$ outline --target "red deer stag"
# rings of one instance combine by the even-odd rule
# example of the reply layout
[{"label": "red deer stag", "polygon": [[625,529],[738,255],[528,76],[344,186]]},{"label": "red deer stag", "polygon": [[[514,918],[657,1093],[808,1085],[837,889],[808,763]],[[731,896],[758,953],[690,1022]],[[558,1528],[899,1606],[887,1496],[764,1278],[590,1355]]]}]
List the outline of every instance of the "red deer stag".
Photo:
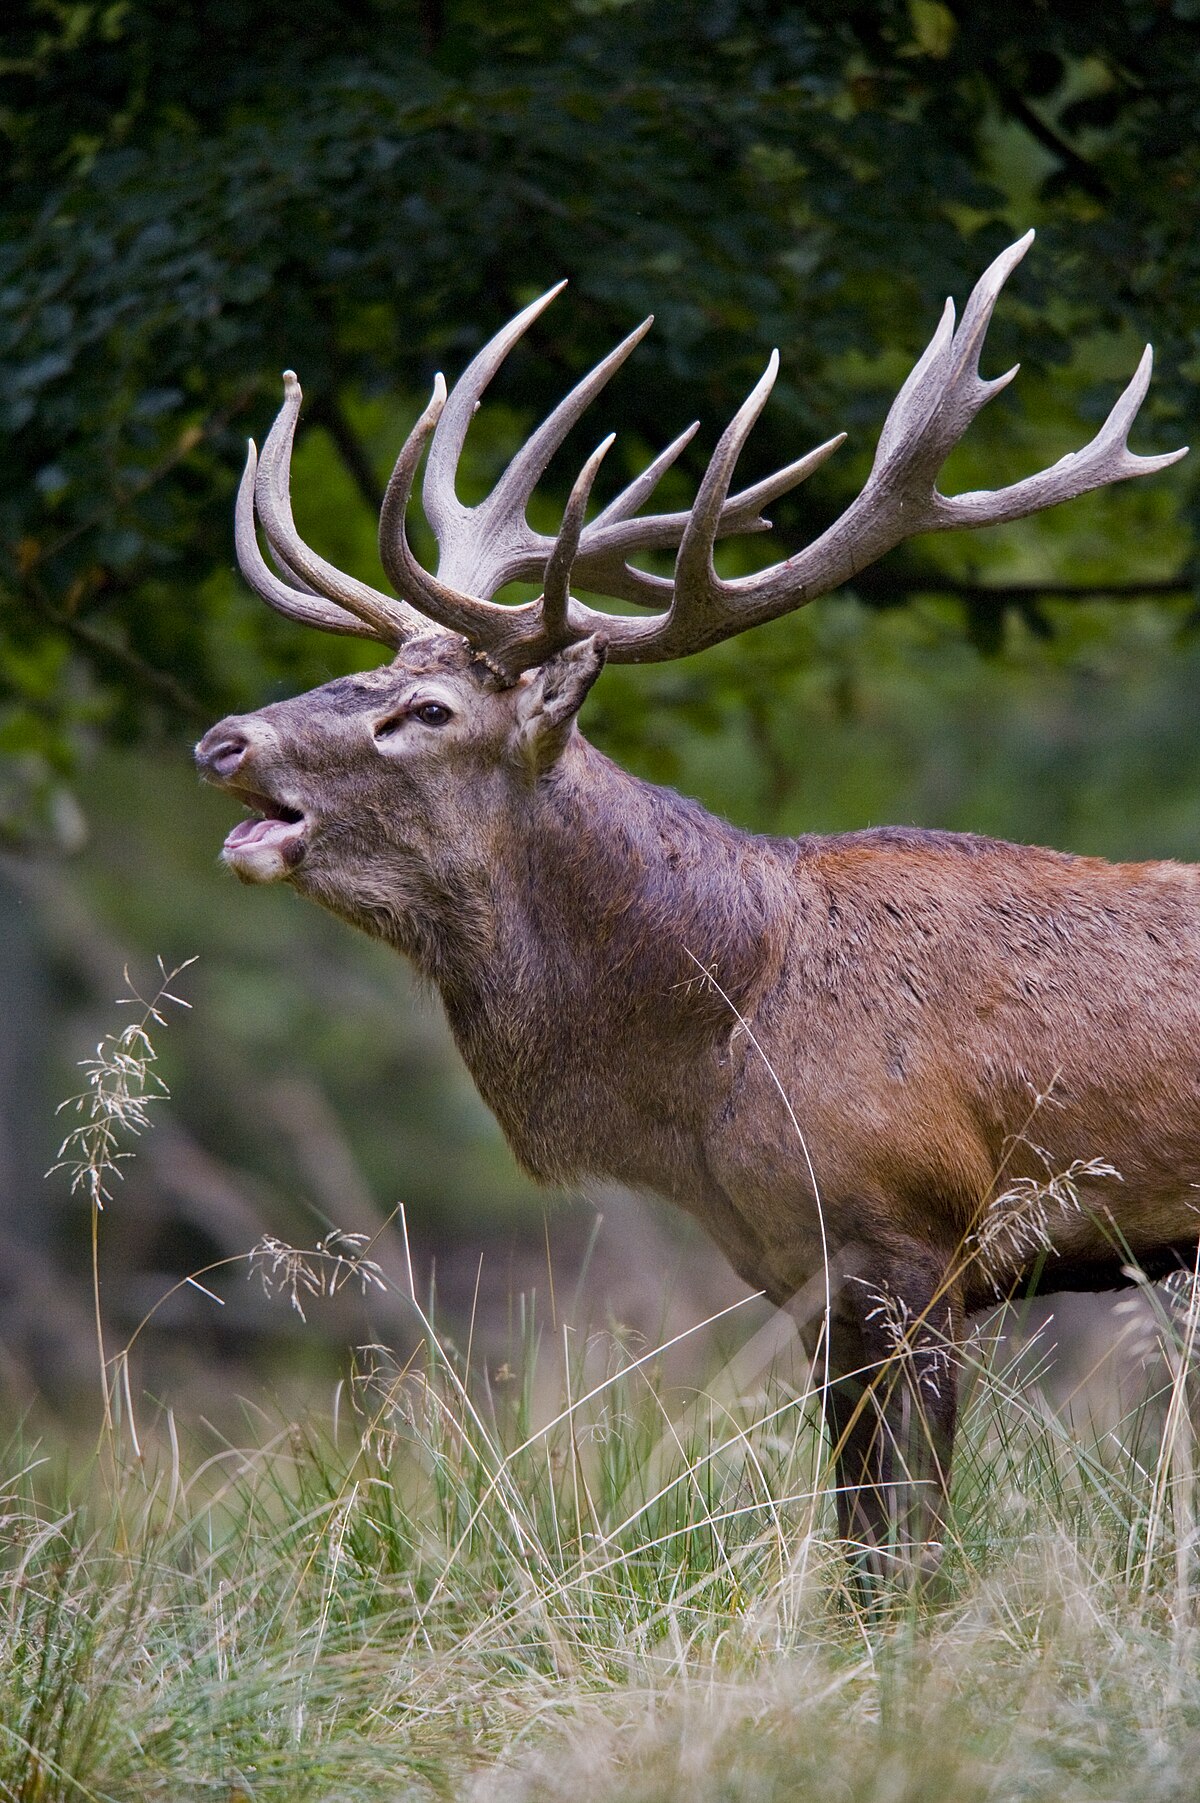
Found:
[{"label": "red deer stag", "polygon": [[[302,393],[293,374],[258,465],[252,443],[237,505],[237,561],[256,593],[293,621],[385,643],[393,661],[214,727],[196,749],[201,772],[253,812],[226,838],[223,861],[248,884],[282,881],[406,955],[439,989],[461,1054],[523,1167],[546,1183],[602,1176],[667,1197],[701,1220],[742,1278],[794,1313],[817,1361],[837,1467],[839,1527],[878,1568],[899,1541],[937,1542],[955,1423],[954,1346],[966,1313],[1023,1284],[1090,1289],[1118,1285],[1132,1260],[1153,1275],[1193,1258],[1200,1229],[1200,872],[1164,862],[1124,866],[966,835],[894,827],[790,840],[746,834],[614,766],[579,734],[575,716],[604,663],[678,659],[811,602],[913,534],[1013,520],[1112,482],[1161,470],[1184,454],[1135,457],[1125,441],[1150,379],[1151,351],[1091,444],[1002,490],[942,496],[935,478],[970,421],[1014,374],[982,380],[978,359],[995,300],[1033,233],[991,264],[956,327],[952,302],[890,410],[864,490],[816,542],[760,573],[723,581],[712,565],[716,538],[765,526],[759,511],[822,464],[841,437],[730,497],[733,466],[774,382],[776,357],[721,438],[689,512],[640,512],[689,430],[585,524],[589,493],[610,438],[584,464],[553,540],[528,526],[525,507],[554,450],[649,328],[641,325],[558,404],[475,508],[457,499],[454,476],[474,408],[509,351],[558,291],[536,300],[479,353],[448,396],[442,379],[400,454],[383,506],[379,549],[399,601],[336,570],[298,536],[289,502],[289,459]],[[414,558],[404,523],[415,474],[428,442],[423,503],[440,551],[436,577]],[[581,603],[571,585],[653,610],[615,617]],[[632,554],[675,547],[673,579],[638,570]],[[509,607],[491,599],[511,579],[537,580],[541,598]]]}]

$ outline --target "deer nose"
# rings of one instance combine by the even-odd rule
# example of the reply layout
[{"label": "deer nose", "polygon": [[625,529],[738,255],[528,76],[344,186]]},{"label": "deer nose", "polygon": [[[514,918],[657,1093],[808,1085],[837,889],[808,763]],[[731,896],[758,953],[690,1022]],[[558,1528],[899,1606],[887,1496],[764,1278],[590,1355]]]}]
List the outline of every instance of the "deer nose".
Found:
[{"label": "deer nose", "polygon": [[238,772],[252,749],[252,735],[238,721],[226,720],[213,727],[196,745],[194,754],[197,765],[204,776],[227,782]]},{"label": "deer nose", "polygon": [[210,734],[197,745],[195,753],[196,761],[204,773],[227,779],[233,776],[242,762],[248,749],[248,741],[243,734],[227,733],[215,738]]}]

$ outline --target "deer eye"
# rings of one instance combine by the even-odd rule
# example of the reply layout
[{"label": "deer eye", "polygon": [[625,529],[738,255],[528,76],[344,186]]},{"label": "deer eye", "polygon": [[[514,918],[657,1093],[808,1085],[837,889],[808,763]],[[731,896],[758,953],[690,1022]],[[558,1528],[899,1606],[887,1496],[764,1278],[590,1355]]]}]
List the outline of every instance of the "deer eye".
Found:
[{"label": "deer eye", "polygon": [[390,737],[398,732],[410,718],[414,718],[426,725],[436,727],[444,725],[452,718],[452,710],[444,704],[436,701],[428,701],[413,708],[406,708],[380,721],[373,729],[375,739],[379,741]]}]

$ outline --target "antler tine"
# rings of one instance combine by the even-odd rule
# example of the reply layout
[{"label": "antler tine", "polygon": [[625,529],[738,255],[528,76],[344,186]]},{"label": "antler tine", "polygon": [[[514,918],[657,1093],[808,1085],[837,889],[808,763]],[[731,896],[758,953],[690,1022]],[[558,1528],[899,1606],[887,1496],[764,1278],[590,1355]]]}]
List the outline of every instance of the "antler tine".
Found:
[{"label": "antler tine", "polygon": [[699,429],[699,422],[695,421],[652,460],[650,464],[598,513],[592,524],[591,531],[595,534],[600,528],[629,520],[650,497],[662,477],[692,440]]},{"label": "antler tine", "polygon": [[286,584],[300,593],[315,596],[318,592],[299,577],[290,567],[268,537],[267,544],[268,555],[277,572]]},{"label": "antler tine", "polygon": [[[1035,239],[1035,231],[1031,227],[1024,235],[996,256],[975,284],[964,309],[962,320],[954,340],[954,347],[959,365],[978,378],[978,360],[998,298],[1009,277],[1027,254]],[[995,381],[1006,384],[1011,378],[1011,373],[983,385],[995,392]]]},{"label": "antler tine", "polygon": [[406,515],[415,476],[423,451],[447,404],[446,384],[440,373],[436,376],[432,398],[412,429],[397,460],[386,491],[380,521],[380,555],[390,582],[414,601],[422,613],[453,632],[459,633],[481,652],[516,631],[518,637],[535,638],[540,628],[540,611],[535,602],[512,608],[460,593],[426,570],[413,553],[407,537]]},{"label": "antler tine", "polygon": [[406,517],[416,472],[426,445],[448,400],[444,376],[439,371],[435,376],[431,399],[412,427],[401,449],[388,482],[381,510],[378,532],[378,545],[381,561],[389,580],[397,590],[421,595],[426,584],[434,584],[435,580],[416,559],[407,540]]},{"label": "antler tine", "polygon": [[254,489],[258,461],[255,441],[249,440],[245,469],[239,486],[235,511],[235,546],[238,565],[249,586],[276,611],[297,622],[340,634],[374,639],[378,635],[353,614],[318,597],[313,590],[300,588],[274,574],[262,557],[255,525]]},{"label": "antler tine", "polygon": [[502,520],[509,515],[521,517],[536,484],[570,430],[651,329],[654,320],[651,314],[609,353],[560,401],[512,459],[484,507]]},{"label": "antler tine", "polygon": [[1127,437],[1148,388],[1153,362],[1152,346],[1147,345],[1133,377],[1095,437],[1077,452],[1069,453],[1048,469],[996,491],[975,491],[948,498],[935,493],[938,528],[1002,523],[1037,512],[1102,486],[1165,469],[1187,454],[1186,446],[1169,453],[1143,457],[1128,451]]},{"label": "antler tine", "polygon": [[[456,384],[431,445],[422,500],[439,545],[439,579],[467,594],[490,599],[504,583],[527,571],[531,562],[540,570],[550,543],[528,525],[525,514],[533,489],[567,434],[650,329],[653,319],[647,319],[624,339],[563,398],[517,452],[487,498],[472,509],[464,508],[453,494],[453,472],[442,455],[440,442],[453,406],[455,434],[447,441],[462,446],[457,427],[461,415]],[[472,377],[473,364],[461,381]],[[467,392],[477,391],[474,380]]]},{"label": "antler tine", "polygon": [[[725,430],[713,454],[680,541],[673,584],[651,578],[660,593],[670,599],[669,609],[653,620],[643,621],[595,615],[590,609],[578,608],[578,616],[603,627],[619,661],[656,661],[681,654],[726,635],[719,583],[712,566],[712,546],[726,514],[728,489],[738,456],[774,385],[779,365],[778,353],[773,350],[765,372]],[[824,460],[832,445],[800,463]]]},{"label": "antler tine", "polygon": [[[693,426],[662,454],[585,529],[584,548],[576,559],[575,572],[582,586],[656,610],[669,606],[674,586],[672,579],[653,575],[629,566],[625,559],[636,550],[677,547],[687,526],[690,513],[683,512],[624,523],[624,516],[643,503],[662,472],[694,434]],[[809,477],[845,440],[843,432],[781,470],[725,500],[714,533],[719,538],[735,532],[752,533],[771,530],[771,522],[762,517],[762,508]],[[641,493],[630,499],[641,484]]]},{"label": "antler tine", "polygon": [[[937,347],[928,367],[923,369],[924,358],[918,363],[911,389],[902,391],[887,420],[874,467],[881,470],[887,462],[919,458],[920,466],[932,479],[981,408],[1015,378],[1019,365],[988,382],[979,375],[978,363],[988,326],[1004,283],[1029,249],[1034,237],[1032,230],[994,259],[972,290],[959,326],[943,349],[941,342],[946,324],[953,324],[953,305],[950,301],[930,348]],[[896,414],[896,433],[888,431]]]},{"label": "antler tine", "polygon": [[767,368],[724,432],[714,452],[696,498],[677,555],[675,575],[676,598],[672,612],[680,608],[681,601],[690,606],[693,595],[708,597],[712,574],[712,551],[721,515],[738,457],[774,386],[779,367],[779,351],[772,351]]},{"label": "antler tine", "polygon": [[454,481],[468,430],[481,397],[517,341],[567,285],[562,280],[520,312],[480,350],[456,382],[445,403],[430,452],[422,495],[422,507],[440,545],[451,535],[457,523],[470,511],[458,500]]},{"label": "antler tine", "polygon": [[[890,407],[877,447],[871,477],[919,446],[934,472],[980,408],[1016,375],[1016,368],[988,383],[978,376],[978,359],[992,314],[1005,281],[1029,249],[1034,237],[1032,230],[995,258],[975,285],[956,331],[954,300],[947,299],[937,329]],[[935,414],[939,425],[931,428]]]},{"label": "antler tine", "polygon": [[369,635],[395,647],[423,625],[419,616],[403,604],[340,571],[309,548],[297,533],[292,515],[289,490],[290,459],[295,427],[302,399],[301,387],[293,371],[284,371],[284,401],[264,445],[254,488],[255,505],[268,537],[286,564],[317,593],[353,614],[370,629]]},{"label": "antler tine", "polygon": [[906,437],[922,429],[937,406],[942,393],[954,335],[956,315],[953,300],[948,297],[936,329],[928,344],[906,379],[888,411],[877,446],[871,473],[873,477],[893,460],[898,447]]},{"label": "antler tine", "polygon": [[771,530],[771,522],[759,517],[763,508],[808,479],[846,441],[847,433],[840,432],[782,469],[732,496],[725,503],[717,524],[716,538],[733,531],[744,532]]},{"label": "antler tine", "polygon": [[[690,516],[690,511],[637,520],[628,517],[645,501],[662,474],[698,429],[694,425],[670,446],[592,521],[587,530],[588,538],[605,536],[605,556],[620,545],[629,550],[676,546]],[[735,532],[758,532],[771,530],[771,522],[761,517],[761,509],[807,479],[845,440],[846,433],[840,433],[801,458],[725,500],[716,528],[717,538]],[[628,522],[629,534],[614,533],[611,527]]]},{"label": "antler tine", "polygon": [[551,556],[546,566],[541,607],[542,620],[547,640],[552,649],[569,642],[571,636],[568,623],[570,581],[591,489],[602,461],[615,440],[615,434],[610,434],[600,444],[585,463],[573,486]]}]

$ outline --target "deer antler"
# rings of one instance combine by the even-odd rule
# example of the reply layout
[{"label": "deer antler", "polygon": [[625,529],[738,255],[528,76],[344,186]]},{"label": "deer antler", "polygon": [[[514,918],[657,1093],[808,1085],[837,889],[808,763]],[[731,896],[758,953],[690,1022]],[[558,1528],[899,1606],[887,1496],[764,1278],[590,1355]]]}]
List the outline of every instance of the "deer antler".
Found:
[{"label": "deer antler", "polygon": [[[312,551],[298,535],[292,515],[289,490],[290,456],[303,393],[293,371],[284,371],[285,400],[266,440],[260,461],[251,440],[236,507],[235,540],[239,567],[253,589],[274,608],[289,617],[334,632],[376,639],[395,648],[426,626],[422,616],[413,609],[343,573]],[[264,528],[279,575],[272,573],[261,554],[255,527],[256,513]]]},{"label": "deer antler", "polygon": [[[536,483],[575,422],[650,329],[649,317],[574,387],[525,443],[485,501],[468,510],[458,499],[453,485],[468,426],[484,390],[517,340],[563,289],[561,283],[526,308],[479,352],[448,396],[439,376],[432,400],[403,447],[389,483],[380,520],[380,556],[389,578],[425,615],[468,638],[498,674],[510,678],[545,659],[555,648],[608,625],[613,618],[570,600],[549,624],[541,600],[516,606],[497,605],[490,599],[508,580],[543,580],[551,564],[563,565],[563,528],[554,540],[530,528],[524,514]],[[574,528],[571,572],[581,587],[651,608],[670,607],[673,582],[629,566],[628,558],[637,551],[677,547],[688,529],[690,512],[634,517],[698,429],[694,423],[670,444],[589,525]],[[806,478],[843,441],[844,434],[735,496],[723,495],[714,524],[714,536],[770,529],[760,510]],[[407,540],[405,517],[416,469],[430,432],[432,436],[422,499],[440,549],[436,577],[417,561]]]},{"label": "deer antler", "polygon": [[979,377],[978,362],[988,324],[1003,284],[1034,241],[1032,230],[996,258],[973,289],[957,331],[953,302],[948,299],[936,332],[901,389],[887,416],[867,483],[852,504],[822,536],[792,558],[748,577],[723,582],[712,567],[714,528],[740,450],[769,393],[778,366],[775,359],[722,438],[709,465],[678,552],[672,606],[657,622],[615,622],[608,655],[615,661],[652,661],[686,655],[796,608],[844,583],[899,543],[921,532],[1000,523],[1029,515],[1099,487],[1166,468],[1187,454],[1187,446],[1165,455],[1142,457],[1128,451],[1127,436],[1149,385],[1153,351],[1147,345],[1134,376],[1092,442],[1050,468],[1002,489],[945,497],[936,489],[936,477],[948,456],[980,409],[1015,377],[1019,365],[990,382]]},{"label": "deer antler", "polygon": [[[380,550],[387,576],[416,606],[406,605],[338,571],[309,548],[296,531],[289,499],[290,454],[301,401],[300,384],[286,371],[284,400],[256,470],[253,444],[239,494],[235,533],[239,566],[258,595],[296,621],[398,645],[432,620],[466,637],[503,680],[543,660],[555,649],[596,629],[578,624],[580,605],[565,592],[570,576],[594,591],[657,609],[671,604],[672,582],[628,566],[627,557],[640,550],[678,547],[689,523],[688,511],[635,517],[699,427],[688,427],[609,503],[589,526],[582,525],[582,509],[553,539],[533,530],[524,516],[534,487],[571,427],[648,331],[647,319],[576,385],[522,447],[488,497],[474,508],[464,507],[454,491],[455,474],[471,417],[486,386],[518,339],[561,290],[561,283],[519,314],[480,351],[448,396],[441,377],[397,460],[380,515]],[[840,439],[722,502],[715,535],[770,529],[760,510],[811,472]],[[436,577],[418,563],[406,538],[405,514],[420,457],[433,434],[422,499],[441,552]],[[552,568],[560,594],[556,604],[497,605],[490,598],[511,579],[548,580]],[[255,528],[257,514],[280,575],[273,573],[261,555]],[[597,625],[609,617],[583,610]]]},{"label": "deer antler", "polygon": [[[587,460],[555,539],[535,532],[524,517],[533,489],[568,432],[650,328],[647,319],[576,385],[526,441],[486,499],[470,509],[456,497],[455,475],[474,408],[513,345],[562,289],[562,283],[526,308],[480,351],[448,395],[442,377],[397,459],[380,518],[380,552],[388,577],[412,605],[394,600],[339,572],[309,549],[296,533],[288,496],[288,465],[301,392],[294,376],[285,374],[285,398],[255,478],[253,446],[238,501],[238,561],[256,591],[282,612],[307,623],[399,644],[429,619],[466,637],[501,680],[511,680],[569,642],[603,632],[612,662],[650,662],[682,657],[787,612],[837,587],[900,542],[920,532],[997,523],[1025,516],[1104,485],[1166,468],[1187,451],[1142,458],[1128,451],[1126,438],[1149,384],[1152,356],[1148,346],[1133,379],[1091,444],[1045,471],[1002,489],[945,497],[936,489],[936,475],[977,413],[1017,372],[985,382],[977,365],[991,314],[1004,283],[1033,240],[1032,231],[996,258],[975,286],[956,331],[953,301],[889,411],[866,486],[837,521],[801,553],[751,576],[727,581],[717,576],[711,555],[718,536],[769,528],[760,510],[809,476],[845,439],[841,433],[777,473],[731,497],[728,491],[738,456],[771,391],[779,367],[777,354],[720,439],[690,511],[639,516],[658,482],[694,435],[695,425],[680,435],[590,523],[583,523],[590,487],[610,438]],[[404,518],[425,444],[430,446],[422,500],[440,550],[436,576],[419,564],[408,542]],[[569,594],[571,579],[591,591],[661,610],[649,618],[610,615],[590,608]],[[630,567],[635,551],[678,547],[673,580]],[[491,598],[513,579],[541,580],[545,591],[537,601],[507,607]],[[256,543],[256,509],[281,575],[269,571]]]}]

